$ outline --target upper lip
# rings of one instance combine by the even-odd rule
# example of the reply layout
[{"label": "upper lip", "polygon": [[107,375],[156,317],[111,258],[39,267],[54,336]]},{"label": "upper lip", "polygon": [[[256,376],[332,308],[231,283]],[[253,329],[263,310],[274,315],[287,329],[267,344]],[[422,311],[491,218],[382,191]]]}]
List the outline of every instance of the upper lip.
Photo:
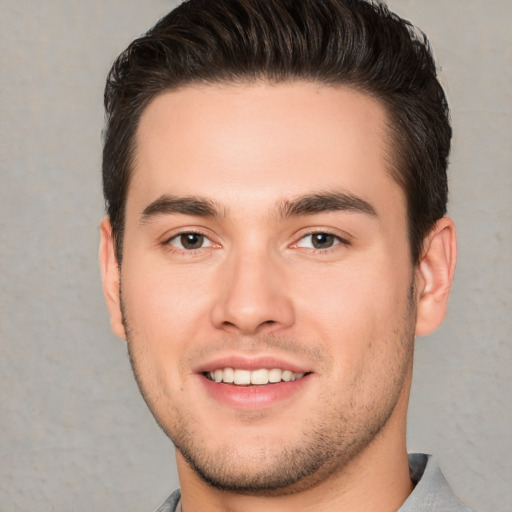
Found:
[{"label": "upper lip", "polygon": [[300,363],[269,355],[237,355],[233,354],[212,359],[197,366],[193,371],[197,373],[204,373],[226,368],[240,369],[253,371],[259,369],[271,369],[276,368],[284,370],[289,370],[295,373],[309,373],[312,369]]}]

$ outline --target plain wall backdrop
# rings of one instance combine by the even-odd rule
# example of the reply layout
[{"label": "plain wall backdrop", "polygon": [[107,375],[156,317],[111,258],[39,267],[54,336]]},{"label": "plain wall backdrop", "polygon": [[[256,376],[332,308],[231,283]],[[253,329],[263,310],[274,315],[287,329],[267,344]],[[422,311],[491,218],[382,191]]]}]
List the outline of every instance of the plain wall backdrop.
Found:
[{"label": "plain wall backdrop", "polygon": [[[102,96],[105,77],[115,56],[177,3],[168,1],[112,0],[1,0],[0,5],[0,413],[0,511],[153,511],[177,485],[173,448],[147,411],[132,377],[124,343],[111,334],[102,295],[97,258],[100,220],[103,214],[100,179],[101,131],[103,124]],[[389,0],[389,6],[424,30],[431,40],[452,111],[454,142],[450,171],[450,213],[459,227],[459,262],[448,317],[438,333],[417,340],[416,362],[408,430],[409,450],[434,453],[457,495],[482,512],[504,512],[512,509],[512,150],[512,3],[507,0]]]}]

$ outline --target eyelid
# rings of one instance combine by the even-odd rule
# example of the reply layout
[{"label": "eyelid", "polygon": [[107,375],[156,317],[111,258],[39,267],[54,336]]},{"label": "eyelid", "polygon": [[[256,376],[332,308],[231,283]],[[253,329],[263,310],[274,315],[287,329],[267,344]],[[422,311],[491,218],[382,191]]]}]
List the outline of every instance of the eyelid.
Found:
[{"label": "eyelid", "polygon": [[[171,234],[167,234],[162,238],[161,245],[170,250],[180,251],[184,253],[188,253],[197,252],[202,249],[214,247],[220,247],[220,244],[213,239],[216,238],[212,236],[211,232],[202,228],[194,226],[185,226],[183,227],[172,230]],[[171,242],[186,234],[195,234],[203,236],[209,243],[208,244],[197,249],[186,249],[177,245],[173,245]]]},{"label": "eyelid", "polygon": [[[166,243],[181,250],[189,251],[193,250],[197,250],[205,248],[214,246],[215,245],[210,239],[210,238],[202,234],[202,233],[186,231],[173,236],[169,239]],[[172,242],[176,240],[180,240],[183,235],[199,235],[203,237],[202,239],[208,243],[202,245],[200,248],[194,249],[187,249],[173,244]]]},{"label": "eyelid", "polygon": [[[335,250],[338,245],[342,245],[346,246],[351,245],[350,237],[347,235],[344,236],[337,231],[332,229],[324,228],[311,228],[299,234],[301,235],[296,237],[296,241],[291,245],[292,248],[307,249],[323,252],[331,250]],[[302,240],[316,234],[323,234],[331,236],[335,238],[336,242],[330,247],[324,249],[320,248],[308,247],[300,246],[299,244]]]}]

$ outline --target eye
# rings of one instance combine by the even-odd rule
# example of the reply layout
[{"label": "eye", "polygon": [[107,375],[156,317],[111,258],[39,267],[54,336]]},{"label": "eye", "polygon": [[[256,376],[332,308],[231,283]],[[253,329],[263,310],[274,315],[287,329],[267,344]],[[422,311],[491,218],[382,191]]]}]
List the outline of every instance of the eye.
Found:
[{"label": "eye", "polygon": [[200,233],[192,232],[185,232],[177,235],[168,240],[167,244],[179,249],[186,250],[195,250],[207,247],[210,247],[214,245],[212,241],[204,235]]},{"label": "eye", "polygon": [[296,247],[315,249],[328,249],[334,246],[344,242],[341,238],[332,234],[323,232],[315,232],[302,237],[297,243]]}]

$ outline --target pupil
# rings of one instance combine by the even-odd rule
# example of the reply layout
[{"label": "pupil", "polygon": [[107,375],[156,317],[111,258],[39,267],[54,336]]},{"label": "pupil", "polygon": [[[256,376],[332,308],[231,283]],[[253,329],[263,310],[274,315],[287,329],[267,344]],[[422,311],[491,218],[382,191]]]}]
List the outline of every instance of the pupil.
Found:
[{"label": "pupil", "polygon": [[318,233],[313,235],[312,239],[312,243],[315,248],[327,248],[332,246],[334,239],[333,235],[332,235],[325,233]]},{"label": "pupil", "polygon": [[200,234],[194,233],[181,234],[180,240],[182,245],[185,249],[196,249],[201,247],[203,243],[204,236]]}]

